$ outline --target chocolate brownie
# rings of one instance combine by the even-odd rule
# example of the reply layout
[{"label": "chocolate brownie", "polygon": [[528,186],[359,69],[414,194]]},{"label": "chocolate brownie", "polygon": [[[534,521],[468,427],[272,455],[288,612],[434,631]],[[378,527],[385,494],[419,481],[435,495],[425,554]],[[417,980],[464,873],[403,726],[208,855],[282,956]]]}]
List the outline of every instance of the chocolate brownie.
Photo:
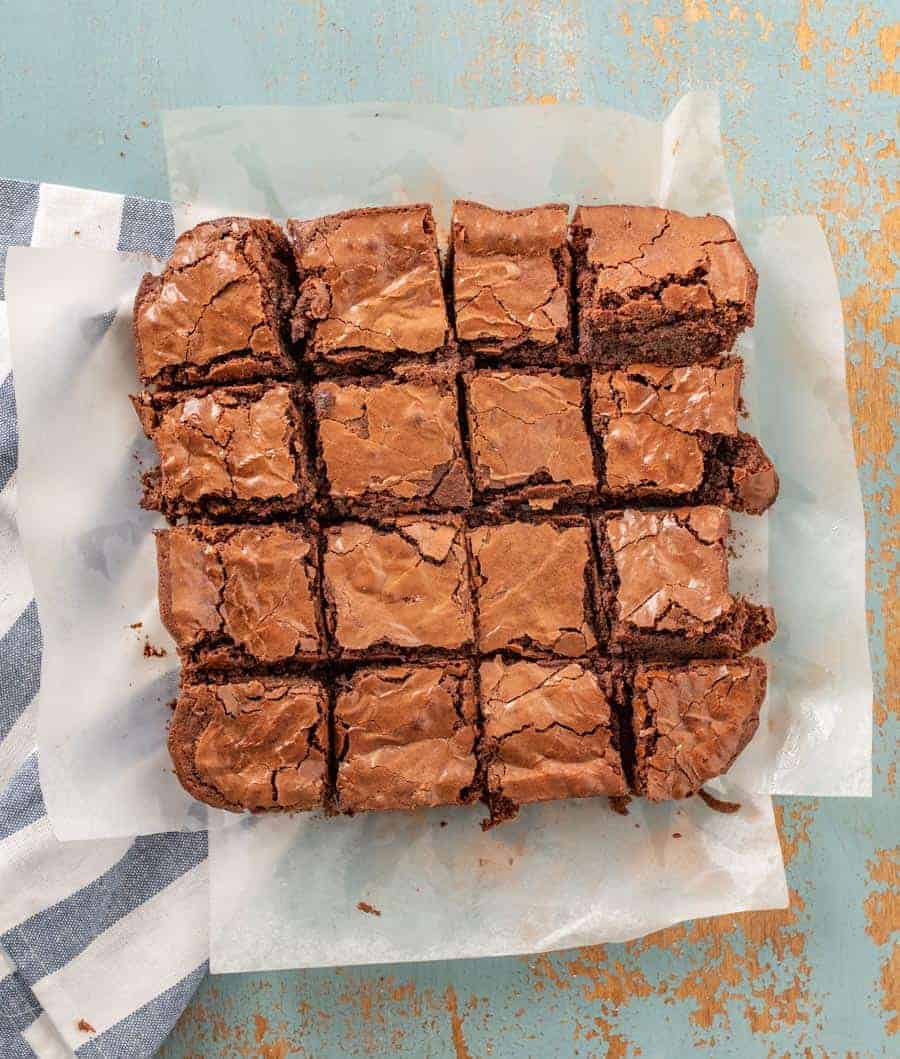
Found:
[{"label": "chocolate brownie", "polygon": [[652,658],[728,656],[741,654],[772,638],[776,629],[772,610],[730,594],[726,548],[730,522],[727,511],[711,505],[660,511],[632,509],[605,514],[597,520],[603,574],[601,596],[603,610],[611,628],[610,641],[613,652],[643,653]]},{"label": "chocolate brownie", "polygon": [[160,468],[149,476],[143,506],[160,511],[171,520],[184,516],[196,519],[232,520],[301,512],[313,496],[307,473],[301,413],[295,388],[284,384],[259,384],[173,393],[143,394],[133,400],[146,434],[153,439],[160,457]]},{"label": "chocolate brownie", "polygon": [[480,692],[484,729],[482,755],[485,761],[489,804],[493,821],[513,816],[520,803],[601,795],[620,796],[628,792],[620,754],[614,709],[622,694],[621,678],[608,663],[594,668],[584,661],[556,662],[508,661],[495,657],[480,665]]},{"label": "chocolate brownie", "polygon": [[322,807],[326,795],[328,748],[327,699],[321,683],[304,677],[263,677],[222,684],[183,684],[169,730],[169,748],[179,780],[192,796],[214,807],[235,811],[296,810]]},{"label": "chocolate brownie", "polygon": [[524,500],[536,508],[553,508],[560,500],[587,501],[593,497],[596,483],[591,446],[585,422],[581,379],[545,372],[530,374],[505,371],[479,371],[465,375],[466,412],[475,485],[481,500],[496,501]]},{"label": "chocolate brownie", "polygon": [[456,387],[452,375],[434,372],[393,380],[376,377],[323,381],[314,390],[314,406],[318,426],[320,479],[333,509],[340,514],[402,512],[463,508],[471,503],[471,487],[460,433]]},{"label": "chocolate brownie", "polygon": [[457,650],[473,643],[473,621],[464,528],[460,519],[453,517],[404,516],[382,523],[345,522],[327,529],[323,579],[326,617],[336,655],[346,658],[411,658]]},{"label": "chocolate brownie", "polygon": [[749,657],[733,661],[693,661],[680,666],[638,665],[634,681],[632,700],[636,760],[634,778],[635,791],[653,801],[685,798],[698,792],[706,782],[726,772],[756,732],[767,683],[766,665],[761,659]]},{"label": "chocolate brownie", "polygon": [[479,623],[479,650],[483,653],[504,649],[528,656],[556,655],[580,657],[597,645],[593,624],[594,567],[588,522],[584,518],[572,517],[540,521],[519,521],[481,526],[470,531],[470,539]]},{"label": "chocolate brownie", "polygon": [[612,205],[577,208],[571,229],[575,265],[580,352],[584,359],[598,367],[622,367],[638,361],[681,365],[699,361],[731,349],[739,332],[753,325],[757,275],[730,225],[722,218],[710,215],[693,217],[672,210],[650,207]]},{"label": "chocolate brownie", "polygon": [[286,341],[289,319],[297,293],[293,257],[285,234],[270,220],[228,217],[198,225],[180,236],[162,275],[146,274],[137,292],[134,311],[137,368],[143,385],[180,386],[294,376],[297,366]]},{"label": "chocolate brownie", "polygon": [[316,540],[301,526],[277,525],[221,526],[184,525],[157,532],[160,613],[164,624],[176,641],[183,664],[188,671],[244,669],[254,666],[318,658],[324,654],[317,591]]},{"label": "chocolate brownie", "polygon": [[342,812],[407,809],[464,804],[478,797],[476,743],[476,709],[474,683],[469,663],[453,661],[431,666],[398,666],[358,670],[340,681],[334,711],[335,754],[337,758],[336,805]]},{"label": "chocolate brownie", "polygon": [[713,503],[758,515],[775,501],[779,482],[773,466],[756,439],[737,429],[743,366],[739,358],[723,358],[701,364],[676,367],[654,364],[634,364],[625,369],[593,373],[591,385],[592,420],[602,465],[601,499],[608,504],[675,501],[685,505]]},{"label": "chocolate brownie", "polygon": [[500,210],[469,201],[456,201],[453,206],[450,249],[456,335],[461,351],[510,364],[553,366],[575,360],[570,303],[571,257],[567,241],[567,205],[551,204],[516,210]]},{"label": "chocolate brownie", "polygon": [[348,368],[382,369],[401,360],[434,360],[444,356],[453,346],[446,309],[434,222],[430,205],[418,204],[409,206],[357,209],[309,221],[289,220],[287,226],[299,275],[299,294],[293,314],[292,333],[295,340],[305,339],[306,358],[320,374]]}]

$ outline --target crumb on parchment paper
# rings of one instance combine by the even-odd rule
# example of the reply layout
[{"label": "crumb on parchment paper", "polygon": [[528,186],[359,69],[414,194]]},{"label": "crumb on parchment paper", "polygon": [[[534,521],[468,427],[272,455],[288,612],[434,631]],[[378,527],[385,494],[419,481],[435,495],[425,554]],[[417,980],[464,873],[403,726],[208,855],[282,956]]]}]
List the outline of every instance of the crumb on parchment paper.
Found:
[{"label": "crumb on parchment paper", "polygon": [[358,910],[364,913],[380,917],[382,913],[379,909],[365,901],[359,901],[356,906]]}]

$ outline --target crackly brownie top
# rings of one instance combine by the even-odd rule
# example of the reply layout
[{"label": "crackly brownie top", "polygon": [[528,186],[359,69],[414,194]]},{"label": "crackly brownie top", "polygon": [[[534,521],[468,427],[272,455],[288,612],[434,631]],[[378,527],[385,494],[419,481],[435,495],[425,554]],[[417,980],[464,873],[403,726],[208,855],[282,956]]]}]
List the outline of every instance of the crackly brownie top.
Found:
[{"label": "crackly brownie top", "polygon": [[575,246],[580,249],[581,261],[593,272],[591,303],[617,306],[633,297],[656,292],[667,310],[681,312],[708,311],[726,303],[743,308],[751,323],[756,289],[756,274],[728,221],[714,215],[689,216],[677,211],[653,207],[609,205],[577,208],[573,223]]},{"label": "crackly brownie top", "polygon": [[199,225],[179,236],[169,263],[160,277],[147,277],[138,294],[135,310],[135,327],[140,374],[144,382],[151,382],[164,373],[187,373],[213,381],[236,380],[264,374],[277,362],[286,358],[280,333],[281,321],[293,304],[291,251],[284,234],[272,221],[241,218],[226,218]]},{"label": "crackly brownie top", "polygon": [[454,304],[457,337],[464,341],[513,348],[527,341],[546,346],[570,332],[568,287],[567,206],[555,204],[510,211],[494,209],[473,202],[456,201],[453,208],[452,229]]},{"label": "crackly brownie top", "polygon": [[474,753],[476,712],[472,674],[465,662],[431,666],[396,666],[356,671],[337,695],[335,707],[335,751],[339,761],[337,780],[338,802],[342,809],[392,809],[453,804],[464,799],[475,778],[476,762]]},{"label": "crackly brownie top", "polygon": [[757,728],[759,711],[766,692],[766,666],[761,659],[750,657],[734,661],[693,662],[678,666],[639,665],[634,681],[633,704],[637,759],[636,776],[638,791],[653,800],[683,798],[695,793],[708,781],[724,773],[749,742]]},{"label": "crackly brownie top", "polygon": [[333,616],[335,641],[342,650],[364,650],[384,642],[399,648],[457,648],[471,642],[473,632],[463,525],[457,518],[401,517],[378,528],[351,521],[328,529],[324,571],[326,596]]},{"label": "crackly brownie top", "polygon": [[584,520],[573,519],[559,522],[514,522],[480,527],[471,531],[472,554],[475,562],[480,624],[480,650],[491,651],[506,648],[528,652],[535,649],[571,657],[582,655],[596,644],[590,620],[586,580],[591,559],[589,529]]},{"label": "crackly brownie top", "polygon": [[480,489],[501,489],[514,487],[531,480],[588,488],[595,484],[592,454],[583,416],[580,380],[550,373],[483,371],[466,376],[467,405],[474,472]]},{"label": "crackly brownie top", "polygon": [[705,629],[732,609],[735,601],[729,590],[725,544],[730,524],[727,512],[713,505],[662,511],[629,510],[607,517],[605,524],[607,537],[612,550],[618,581],[616,596],[618,622],[645,630],[694,633]]},{"label": "crackly brownie top", "polygon": [[179,775],[190,791],[213,805],[245,809],[311,808],[321,804],[325,786],[327,731],[325,694],[320,684],[314,680],[284,677],[260,679],[219,685],[194,685],[183,688],[173,722],[171,744]]},{"label": "crackly brownie top", "polygon": [[152,432],[159,454],[165,493],[195,502],[209,495],[232,497],[236,500],[290,498],[300,493],[297,463],[293,449],[295,412],[290,387],[275,385],[268,388],[220,389],[201,396],[192,395],[176,402],[162,412]]},{"label": "crackly brownie top", "polygon": [[480,666],[481,699],[488,752],[488,779],[491,790],[519,802],[602,794],[617,795],[627,792],[621,758],[612,736],[611,682],[606,675],[602,683],[591,669],[581,662],[560,663],[510,662],[495,657]]},{"label": "crackly brownie top", "polygon": [[300,277],[300,294],[294,317],[294,338],[306,336],[313,352],[334,359],[355,359],[353,351],[431,353],[444,348],[448,339],[448,324],[433,217],[429,205],[354,210],[310,221],[289,220],[288,228]]},{"label": "crackly brownie top", "polygon": [[316,653],[319,643],[314,594],[314,546],[306,532],[282,525],[213,529],[183,525],[157,533],[160,579],[160,609],[164,623],[181,649],[224,636],[261,661],[272,662],[289,658],[299,652]]},{"label": "crackly brownie top", "polygon": [[593,373],[591,387],[592,411],[595,428],[604,445],[606,485],[612,489],[662,488],[674,492],[687,492],[701,485],[704,471],[703,449],[696,434],[707,433],[736,436],[742,371],[739,360],[671,368],[663,365],[635,364],[624,370]]},{"label": "crackly brownie top", "polygon": [[353,500],[373,496],[405,502],[430,501],[440,507],[464,506],[470,498],[466,467],[459,430],[456,391],[449,383],[423,378],[403,381],[323,383],[316,387],[314,398],[321,448],[332,496]]}]

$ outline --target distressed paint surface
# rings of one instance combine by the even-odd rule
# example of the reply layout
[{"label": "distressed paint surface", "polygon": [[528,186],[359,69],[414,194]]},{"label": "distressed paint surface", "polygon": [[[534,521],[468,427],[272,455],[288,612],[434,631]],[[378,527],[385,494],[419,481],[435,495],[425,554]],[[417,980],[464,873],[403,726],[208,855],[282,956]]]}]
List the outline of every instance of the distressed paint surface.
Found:
[{"label": "distressed paint surface", "polygon": [[[0,0],[5,31],[0,42],[0,131],[5,175],[165,197],[166,187],[157,111],[162,107],[220,103],[307,103],[384,99],[482,105],[514,102],[598,101],[660,118],[683,90],[718,85],[723,101],[723,132],[739,213],[746,218],[791,211],[814,211],[826,229],[839,272],[848,338],[848,371],[868,529],[870,642],[876,676],[875,797],[870,800],[779,800],[791,895],[789,910],[685,924],[631,945],[592,947],[533,958],[221,977],[207,980],[161,1054],[166,1057],[295,1056],[672,1056],[698,1053],[745,1057],[897,1054],[900,1044],[900,941],[896,793],[900,635],[897,617],[898,441],[890,416],[898,401],[896,271],[900,223],[897,177],[898,10],[895,0],[872,3],[802,0],[599,3],[591,0],[465,0],[247,4],[230,0],[125,5],[83,0],[28,5]],[[45,33],[49,8],[58,32]]]}]

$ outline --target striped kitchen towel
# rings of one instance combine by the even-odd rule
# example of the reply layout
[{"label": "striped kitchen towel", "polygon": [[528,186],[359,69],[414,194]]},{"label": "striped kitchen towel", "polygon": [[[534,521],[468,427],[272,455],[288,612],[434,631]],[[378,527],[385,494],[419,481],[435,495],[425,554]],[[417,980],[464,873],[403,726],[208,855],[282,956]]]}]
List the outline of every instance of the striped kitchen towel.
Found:
[{"label": "striped kitchen towel", "polygon": [[168,256],[174,239],[172,210],[167,203],[45,184],[0,181],[0,1055],[5,1059],[78,1055],[113,1059],[151,1056],[162,1043],[207,971],[208,913],[207,834],[173,833],[118,840],[59,843],[52,834],[39,783],[35,722],[40,671],[41,632],[30,580],[16,529],[17,426],[4,290],[6,251],[10,245],[56,246],[68,243]]}]

